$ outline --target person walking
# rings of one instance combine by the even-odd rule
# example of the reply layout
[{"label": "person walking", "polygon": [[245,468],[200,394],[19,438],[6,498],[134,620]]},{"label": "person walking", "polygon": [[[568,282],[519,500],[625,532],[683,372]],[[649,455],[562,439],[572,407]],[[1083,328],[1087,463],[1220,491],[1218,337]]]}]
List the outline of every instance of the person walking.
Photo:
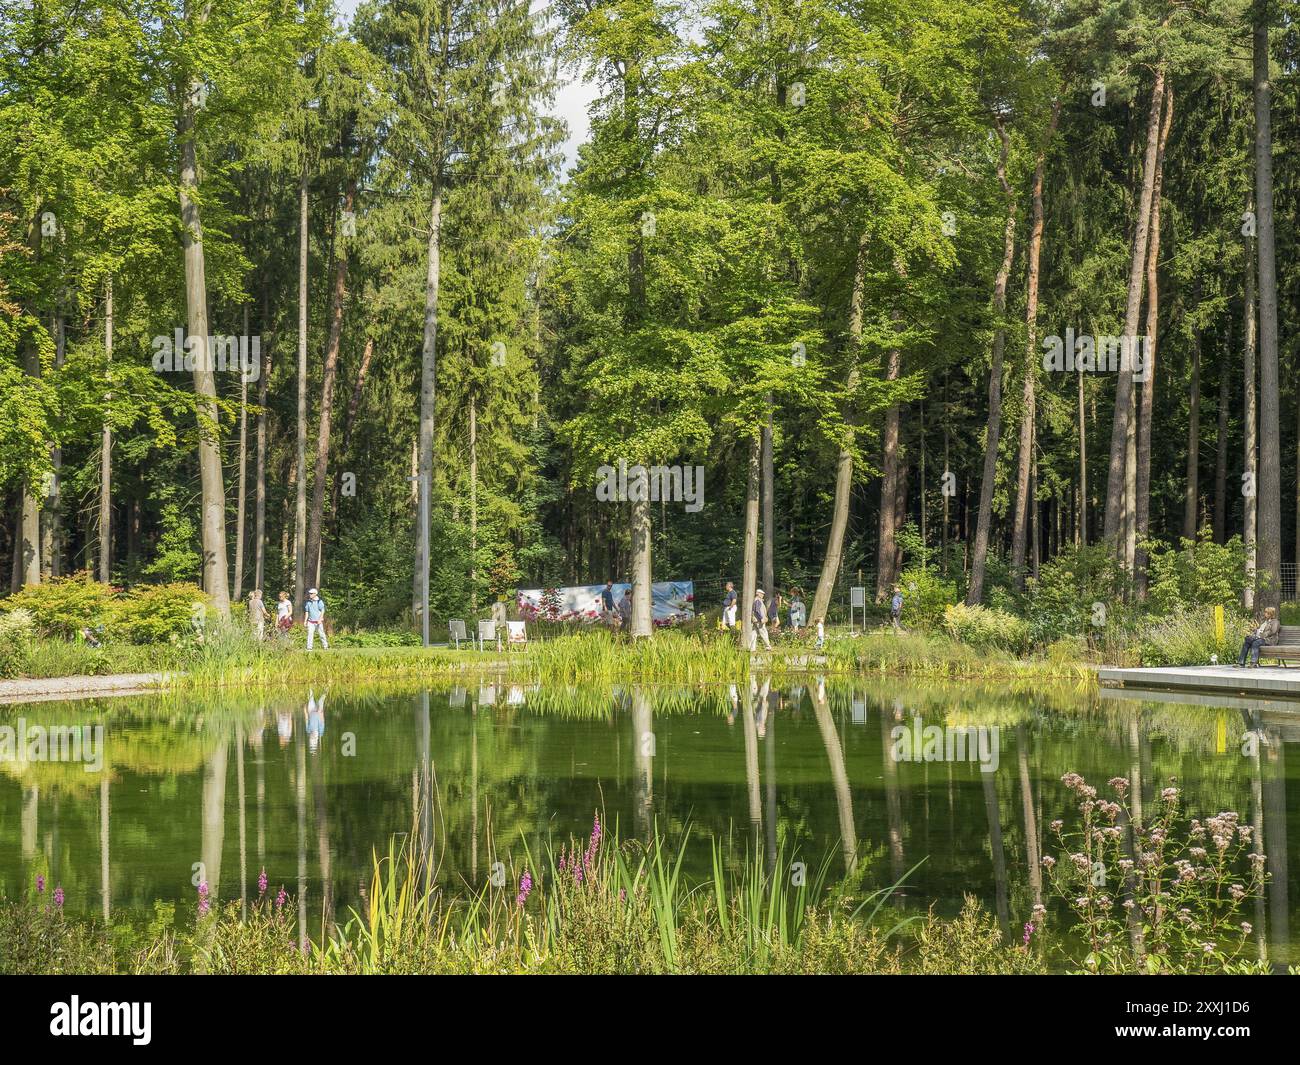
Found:
[{"label": "person walking", "polygon": [[893,627],[897,632],[902,632],[901,621],[901,614],[904,602],[904,598],[901,589],[898,585],[894,585],[890,605],[890,619]]},{"label": "person walking", "polygon": [[621,626],[625,629],[630,626],[633,608],[630,589],[625,591],[623,596],[619,603],[618,610]]},{"label": "person walking", "polygon": [[778,636],[781,623],[781,613],[784,606],[784,599],[779,589],[775,591],[769,610],[769,624]]},{"label": "person walking", "polygon": [[737,623],[737,610],[738,596],[735,590],[733,581],[726,582],[722,603],[722,622],[725,629],[734,629]]},{"label": "person walking", "polygon": [[767,627],[768,617],[764,590],[758,588],[751,609],[752,624],[749,649],[751,653],[756,652],[757,642],[760,636],[766,648],[770,651],[771,645]]},{"label": "person walking", "polygon": [[265,638],[266,621],[271,617],[264,604],[262,589],[255,589],[250,592],[247,606],[248,610],[248,620],[257,640],[262,642]]},{"label": "person walking", "polygon": [[1249,655],[1251,666],[1257,666],[1261,647],[1276,645],[1280,636],[1280,625],[1275,607],[1267,607],[1264,612],[1264,620],[1252,634],[1247,635],[1243,643],[1237,668],[1245,668]]},{"label": "person walking", "polygon": [[816,642],[815,646],[818,651],[822,650],[825,644],[824,621],[823,617],[818,617],[815,622],[816,636]]},{"label": "person walking", "polygon": [[329,645],[326,635],[324,623],[326,605],[323,600],[319,597],[317,588],[308,589],[308,595],[304,607],[305,618],[307,633],[307,649],[312,651],[315,635],[319,633],[323,649],[328,649]]},{"label": "person walking", "polygon": [[605,622],[613,628],[616,623],[616,603],[612,579],[607,581],[601,593],[602,610]]}]

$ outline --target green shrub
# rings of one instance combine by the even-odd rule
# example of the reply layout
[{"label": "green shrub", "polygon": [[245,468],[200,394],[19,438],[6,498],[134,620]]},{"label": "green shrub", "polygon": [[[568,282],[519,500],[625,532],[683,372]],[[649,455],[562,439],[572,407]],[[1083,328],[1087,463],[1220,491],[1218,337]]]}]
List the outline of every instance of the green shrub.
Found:
[{"label": "green shrub", "polygon": [[[421,646],[421,636],[416,632],[404,629],[330,633],[331,646],[348,647],[388,647]],[[471,628],[467,623],[467,632]]]},{"label": "green shrub", "polygon": [[946,608],[943,619],[943,628],[953,639],[980,649],[995,648],[1021,654],[1029,647],[1030,627],[1027,621],[1002,610],[954,603]]},{"label": "green shrub", "polygon": [[938,569],[928,568],[910,568],[904,571],[898,582],[904,596],[903,623],[933,627],[939,624],[947,607],[956,603],[958,598],[955,581],[945,580]]},{"label": "green shrub", "polygon": [[111,612],[113,591],[109,586],[92,580],[89,572],[84,571],[67,577],[49,579],[39,584],[27,586],[5,600],[0,610],[10,612],[21,609],[30,612],[37,631],[43,635],[71,638],[79,634],[82,628],[102,625]]},{"label": "green shrub", "polygon": [[30,663],[31,647],[36,634],[35,619],[30,609],[18,608],[0,616],[0,678],[10,678],[24,675]]},{"label": "green shrub", "polygon": [[1149,600],[1156,610],[1165,615],[1186,608],[1218,605],[1231,606],[1241,601],[1246,582],[1246,549],[1239,536],[1234,536],[1222,545],[1214,543],[1212,530],[1207,526],[1199,531],[1195,541],[1182,537],[1178,550],[1159,541],[1148,542],[1149,564]]},{"label": "green shrub", "polygon": [[206,612],[208,597],[194,584],[174,583],[173,584],[136,586],[125,599],[118,602],[112,619],[111,634],[136,644],[161,643],[188,638],[193,632],[192,619],[195,615],[196,604],[201,604]]},{"label": "green shrub", "polygon": [[1038,577],[1028,579],[1029,618],[1033,642],[1047,643],[1063,637],[1082,636],[1095,640],[1107,626],[1127,626],[1129,620],[1123,604],[1130,597],[1131,585],[1111,549],[1106,543],[1086,546],[1067,546],[1051,559],[1041,565]]}]

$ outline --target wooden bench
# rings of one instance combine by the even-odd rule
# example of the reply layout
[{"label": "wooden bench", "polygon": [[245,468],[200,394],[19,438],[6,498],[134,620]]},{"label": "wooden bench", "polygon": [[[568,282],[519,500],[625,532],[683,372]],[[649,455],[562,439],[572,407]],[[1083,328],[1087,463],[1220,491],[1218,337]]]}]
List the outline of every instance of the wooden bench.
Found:
[{"label": "wooden bench", "polygon": [[1280,630],[1279,641],[1276,645],[1260,647],[1260,659],[1268,659],[1281,661],[1284,666],[1291,660],[1300,661],[1300,626],[1282,626]]}]

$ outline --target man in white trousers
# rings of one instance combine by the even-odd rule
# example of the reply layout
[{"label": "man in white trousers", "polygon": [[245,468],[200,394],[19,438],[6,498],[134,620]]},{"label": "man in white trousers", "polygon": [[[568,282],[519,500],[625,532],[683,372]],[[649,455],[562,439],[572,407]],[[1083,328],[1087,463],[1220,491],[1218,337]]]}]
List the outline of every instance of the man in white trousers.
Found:
[{"label": "man in white trousers", "polygon": [[307,650],[313,649],[314,643],[314,637],[318,632],[324,649],[328,649],[328,642],[325,631],[324,620],[326,606],[323,600],[319,597],[317,588],[308,589],[308,594],[305,606],[305,620],[307,635]]}]

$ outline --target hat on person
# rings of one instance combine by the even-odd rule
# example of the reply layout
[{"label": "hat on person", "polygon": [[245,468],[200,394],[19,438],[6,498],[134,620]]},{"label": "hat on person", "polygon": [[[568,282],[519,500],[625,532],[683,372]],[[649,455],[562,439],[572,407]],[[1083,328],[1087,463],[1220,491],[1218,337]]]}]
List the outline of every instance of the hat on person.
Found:
[{"label": "hat on person", "polygon": [[312,588],[308,590],[308,594],[318,594],[318,592],[316,588]]},{"label": "hat on person", "polygon": [[759,596],[764,596],[766,592],[762,589],[758,589],[756,593],[758,597]]}]

